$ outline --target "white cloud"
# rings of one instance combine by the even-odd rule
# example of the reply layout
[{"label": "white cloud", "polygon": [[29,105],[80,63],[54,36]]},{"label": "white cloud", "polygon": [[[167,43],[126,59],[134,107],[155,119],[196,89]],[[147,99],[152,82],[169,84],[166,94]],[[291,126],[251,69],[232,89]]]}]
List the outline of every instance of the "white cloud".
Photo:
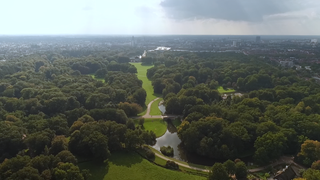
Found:
[{"label": "white cloud", "polygon": [[[264,13],[257,13],[261,16],[255,19],[249,18],[250,21],[245,21],[246,15],[236,21],[234,19],[234,14],[228,15],[228,13],[232,13],[232,9],[226,9],[228,6],[219,7],[223,15],[216,16],[221,18],[216,18],[209,16],[211,14],[204,14],[204,16],[189,16],[192,18],[184,18],[176,19],[168,18],[168,10],[161,5],[161,1],[174,1],[170,0],[65,0],[10,0],[1,2],[0,21],[0,34],[129,34],[194,34],[314,34],[319,34],[320,30],[319,9],[320,11],[320,1],[306,0],[305,1],[293,0],[291,5],[280,10],[264,11]],[[243,9],[237,13],[247,12],[247,15],[258,12],[251,7],[243,5],[244,0],[235,0],[241,4]],[[201,7],[195,6],[191,6],[191,8],[200,8],[195,11],[201,13]],[[187,3],[195,0],[175,0]],[[208,0],[196,0],[203,2]],[[272,0],[272,2],[278,2],[278,0]]]}]

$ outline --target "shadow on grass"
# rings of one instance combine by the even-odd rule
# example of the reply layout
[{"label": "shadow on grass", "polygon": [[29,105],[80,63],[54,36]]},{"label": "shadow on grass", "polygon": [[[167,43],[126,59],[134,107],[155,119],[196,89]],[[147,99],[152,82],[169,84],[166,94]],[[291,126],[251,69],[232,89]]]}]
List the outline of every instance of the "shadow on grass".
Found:
[{"label": "shadow on grass", "polygon": [[122,152],[120,153],[114,153],[109,160],[109,162],[117,166],[123,166],[130,167],[135,164],[141,163],[143,159],[142,157],[138,155],[134,152]]},{"label": "shadow on grass", "polygon": [[142,116],[146,114],[147,110],[147,106],[143,106],[142,108],[142,112],[138,114],[138,116]]},{"label": "shadow on grass", "polygon": [[162,97],[162,94],[155,93],[151,94],[157,97]]},{"label": "shadow on grass", "polygon": [[90,176],[89,180],[100,180],[104,179],[105,175],[108,173],[109,169],[109,162],[103,162],[94,160],[90,160],[92,161],[89,161],[78,163],[78,165],[81,170],[86,169],[88,169],[90,171],[91,177]]}]

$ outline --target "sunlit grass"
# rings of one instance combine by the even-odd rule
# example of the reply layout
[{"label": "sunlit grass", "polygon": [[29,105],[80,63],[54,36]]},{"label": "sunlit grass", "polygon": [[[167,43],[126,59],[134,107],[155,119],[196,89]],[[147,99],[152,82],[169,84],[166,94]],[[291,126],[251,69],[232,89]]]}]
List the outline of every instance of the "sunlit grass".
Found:
[{"label": "sunlit grass", "polygon": [[96,78],[94,74],[90,74],[90,76],[94,79],[101,81],[104,83],[105,83],[105,79],[101,78]]},{"label": "sunlit grass", "polygon": [[153,65],[149,66],[151,65],[145,66],[146,65],[141,65],[141,63],[130,63],[133,65],[137,68],[137,75],[138,79],[142,80],[143,81],[143,85],[142,86],[145,90],[147,93],[146,101],[145,104],[147,105],[153,100],[156,98],[162,96],[158,94],[154,94],[153,85],[152,87],[152,82],[148,79],[146,73],[147,75],[147,70],[153,67]]},{"label": "sunlit grass", "polygon": [[175,171],[169,170],[158,166],[152,163],[133,152],[126,153],[123,152],[119,153],[113,153],[109,160],[108,164],[106,163],[98,163],[94,161],[91,161],[83,163],[79,163],[80,169],[89,169],[92,175],[88,180],[106,180],[110,179],[115,180],[138,180],[149,179],[156,180],[173,179],[196,180],[203,180],[207,178],[203,177],[197,176]]},{"label": "sunlit grass", "polygon": [[144,125],[143,125],[146,131],[147,130],[152,131],[157,135],[155,136],[159,137],[166,133],[167,127],[167,122],[162,119],[145,119]]},{"label": "sunlit grass", "polygon": [[217,90],[220,92],[218,93],[232,93],[236,91],[233,89],[229,89],[225,90],[222,86],[219,86]]},{"label": "sunlit grass", "polygon": [[160,98],[159,99],[153,102],[151,106],[150,113],[150,115],[161,115],[161,112],[158,106],[160,102],[161,101],[164,99]]}]

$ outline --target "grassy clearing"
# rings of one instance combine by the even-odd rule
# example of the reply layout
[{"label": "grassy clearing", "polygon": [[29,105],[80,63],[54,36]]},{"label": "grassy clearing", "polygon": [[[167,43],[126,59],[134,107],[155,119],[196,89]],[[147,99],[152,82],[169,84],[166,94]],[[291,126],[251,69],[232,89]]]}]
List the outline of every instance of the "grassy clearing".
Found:
[{"label": "grassy clearing", "polygon": [[136,67],[138,72],[137,75],[138,78],[143,81],[143,83],[142,87],[144,88],[147,93],[146,102],[145,102],[147,106],[153,99],[154,99],[162,95],[157,94],[154,94],[153,85],[152,87],[152,82],[147,78],[146,74],[148,69],[152,68],[154,66],[145,66],[140,64],[142,63],[130,63]]},{"label": "grassy clearing", "polygon": [[219,86],[217,90],[220,92],[218,93],[232,93],[236,91],[233,89],[229,89],[225,90],[222,86]]},{"label": "grassy clearing", "polygon": [[159,98],[159,99],[152,103],[150,111],[150,115],[161,115],[161,112],[158,106],[161,100],[162,102],[163,98]]},{"label": "grassy clearing", "polygon": [[166,133],[167,127],[167,123],[162,119],[145,119],[144,125],[143,125],[145,129],[145,130],[149,130],[154,132],[158,138],[159,137]]},{"label": "grassy clearing", "polygon": [[101,78],[96,78],[94,74],[90,74],[90,76],[94,79],[101,81],[104,83],[105,83],[105,79]]},{"label": "grassy clearing", "polygon": [[207,179],[206,178],[175,171],[169,170],[158,166],[151,163],[137,154],[132,152],[133,153],[120,153],[114,153],[110,158],[108,164],[104,163],[97,163],[93,161],[78,164],[81,169],[89,169],[93,176],[89,180],[105,180],[109,179],[116,180],[132,180],[151,179],[155,180],[172,179],[197,180]]}]

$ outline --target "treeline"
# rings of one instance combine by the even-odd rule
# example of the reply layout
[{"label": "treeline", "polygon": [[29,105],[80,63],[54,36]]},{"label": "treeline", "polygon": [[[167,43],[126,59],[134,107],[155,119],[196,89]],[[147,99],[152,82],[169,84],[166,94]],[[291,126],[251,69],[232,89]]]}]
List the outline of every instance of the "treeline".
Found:
[{"label": "treeline", "polygon": [[[235,158],[252,155],[257,163],[265,164],[285,154],[291,154],[296,155],[300,150],[303,143],[307,140],[320,140],[318,132],[320,129],[319,102],[319,95],[320,86],[312,79],[308,80],[298,71],[291,69],[283,69],[257,58],[240,55],[224,55],[220,54],[210,55],[203,55],[187,54],[182,57],[168,58],[164,63],[149,69],[147,75],[152,81],[155,93],[163,93],[167,113],[183,115],[184,121],[177,131],[182,143],[187,151],[211,158],[224,159]],[[220,86],[234,89],[243,94],[237,95],[229,95],[224,101],[216,89]],[[318,158],[308,161],[309,166]]]}]

